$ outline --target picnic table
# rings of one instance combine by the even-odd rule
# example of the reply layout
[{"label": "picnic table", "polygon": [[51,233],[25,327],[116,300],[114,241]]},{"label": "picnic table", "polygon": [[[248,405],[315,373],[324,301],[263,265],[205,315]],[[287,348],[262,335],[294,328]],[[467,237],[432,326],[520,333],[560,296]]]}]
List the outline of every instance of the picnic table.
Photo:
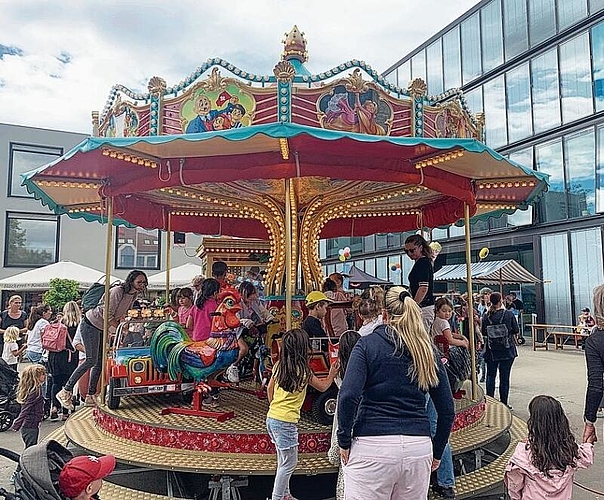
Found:
[{"label": "picnic table", "polygon": [[553,337],[554,341],[554,346],[556,350],[558,349],[562,350],[569,339],[573,338],[576,349],[579,349],[579,342],[589,336],[589,333],[584,333],[584,328],[576,325],[563,325],[541,324],[530,324],[533,342],[533,350],[535,351],[539,348],[543,348],[548,351],[549,344],[548,339]]}]

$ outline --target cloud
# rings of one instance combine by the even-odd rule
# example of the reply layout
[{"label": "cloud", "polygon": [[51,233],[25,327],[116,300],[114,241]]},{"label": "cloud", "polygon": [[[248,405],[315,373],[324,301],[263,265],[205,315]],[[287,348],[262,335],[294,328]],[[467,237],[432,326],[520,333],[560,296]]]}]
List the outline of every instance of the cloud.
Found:
[{"label": "cloud", "polygon": [[378,70],[383,71],[471,7],[476,0],[441,1],[384,0],[374,5],[355,0],[345,3],[311,0],[295,3],[283,0],[235,0],[219,3],[202,0],[183,0],[176,2],[149,0],[143,4],[132,0],[81,1],[45,2],[41,0],[23,0],[4,4],[0,25],[0,118],[3,122],[85,132],[91,132],[90,111],[102,109],[112,86],[118,82],[137,92],[144,92],[151,76],[162,76],[170,86],[185,78],[210,57],[220,57],[247,71],[258,74],[270,74],[281,56],[283,35],[295,24],[305,33],[310,57],[307,67],[312,72],[321,72],[351,59],[365,60]]}]

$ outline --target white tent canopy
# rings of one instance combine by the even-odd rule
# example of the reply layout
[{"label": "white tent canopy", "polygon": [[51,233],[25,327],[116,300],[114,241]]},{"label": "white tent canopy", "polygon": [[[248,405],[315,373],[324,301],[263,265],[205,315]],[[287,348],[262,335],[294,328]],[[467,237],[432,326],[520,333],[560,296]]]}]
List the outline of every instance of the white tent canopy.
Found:
[{"label": "white tent canopy", "polygon": [[[472,282],[479,284],[509,284],[532,283],[540,282],[540,280],[517,262],[513,260],[499,260],[501,261],[479,262],[471,263]],[[466,281],[467,275],[466,264],[456,264],[454,265],[445,265],[434,274],[434,281]]]},{"label": "white tent canopy", "polygon": [[[190,285],[193,278],[196,276],[201,274],[201,266],[193,263],[187,263],[180,266],[170,269],[170,287],[181,287]],[[148,289],[153,290],[158,290],[165,289],[166,283],[166,272],[164,271],[148,277]]]},{"label": "white tent canopy", "polygon": [[0,280],[0,289],[23,290],[47,290],[50,286],[50,280],[54,278],[68,279],[76,281],[80,284],[80,289],[86,289],[94,283],[104,278],[104,273],[88,267],[69,261],[61,261],[47,266],[34,269]]}]

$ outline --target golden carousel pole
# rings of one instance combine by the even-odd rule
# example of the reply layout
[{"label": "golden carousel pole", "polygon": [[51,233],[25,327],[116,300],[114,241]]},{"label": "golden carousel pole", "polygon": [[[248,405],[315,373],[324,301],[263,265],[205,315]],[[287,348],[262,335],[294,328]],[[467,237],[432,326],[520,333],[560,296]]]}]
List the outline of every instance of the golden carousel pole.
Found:
[{"label": "golden carousel pole", "polygon": [[170,276],[171,258],[172,242],[171,219],[172,214],[168,210],[167,223],[167,238],[166,261],[166,281],[165,285],[166,295],[166,301],[165,306],[170,305]]},{"label": "golden carousel pole", "polygon": [[100,403],[105,405],[105,393],[107,373],[107,362],[109,335],[109,302],[111,278],[111,263],[113,236],[113,197],[106,198],[107,204],[107,216],[106,247],[105,276],[105,289],[104,298],[103,321],[103,337],[101,343],[102,354],[101,381]]},{"label": "golden carousel pole", "polygon": [[285,263],[285,280],[286,330],[290,330],[292,326],[292,290],[296,283],[292,283],[292,266],[295,265],[292,261],[292,211],[291,196],[293,187],[291,179],[286,179],[285,182]]},{"label": "golden carousel pole", "polygon": [[465,243],[466,262],[467,276],[466,274],[468,294],[468,312],[469,338],[471,362],[472,399],[477,400],[477,386],[476,361],[475,336],[474,325],[474,315],[472,291],[471,249],[470,242],[470,206],[465,202],[464,209]]}]

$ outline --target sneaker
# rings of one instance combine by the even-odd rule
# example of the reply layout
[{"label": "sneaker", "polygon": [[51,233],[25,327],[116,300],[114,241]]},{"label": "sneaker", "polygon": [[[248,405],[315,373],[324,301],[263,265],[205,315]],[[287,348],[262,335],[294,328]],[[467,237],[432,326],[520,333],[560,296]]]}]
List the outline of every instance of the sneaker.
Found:
[{"label": "sneaker", "polygon": [[50,421],[57,421],[59,418],[57,409],[53,408],[50,413]]},{"label": "sneaker", "polygon": [[64,389],[61,389],[58,394],[57,392],[56,398],[59,402],[63,408],[74,411],[74,409],[72,401],[72,394]]},{"label": "sneaker", "polygon": [[204,405],[210,408],[217,408],[219,407],[219,403],[218,396],[208,396],[203,402]]},{"label": "sneaker", "polygon": [[84,406],[87,407],[93,407],[98,406],[98,401],[95,395],[87,395],[85,399]]},{"label": "sneaker", "polygon": [[75,408],[76,407],[80,405],[80,397],[77,395],[73,395],[72,400],[72,404]]},{"label": "sneaker", "polygon": [[597,418],[604,418],[604,409],[600,408],[597,412]]},{"label": "sneaker", "polygon": [[230,365],[225,372],[227,380],[232,383],[239,383],[239,371],[237,366],[235,365]]},{"label": "sneaker", "polygon": [[64,412],[61,416],[61,421],[66,422],[69,417],[69,415],[65,413]]},{"label": "sneaker", "polygon": [[432,489],[434,493],[442,498],[449,499],[454,499],[456,498],[455,493],[453,487],[444,487],[437,484],[433,484]]}]

